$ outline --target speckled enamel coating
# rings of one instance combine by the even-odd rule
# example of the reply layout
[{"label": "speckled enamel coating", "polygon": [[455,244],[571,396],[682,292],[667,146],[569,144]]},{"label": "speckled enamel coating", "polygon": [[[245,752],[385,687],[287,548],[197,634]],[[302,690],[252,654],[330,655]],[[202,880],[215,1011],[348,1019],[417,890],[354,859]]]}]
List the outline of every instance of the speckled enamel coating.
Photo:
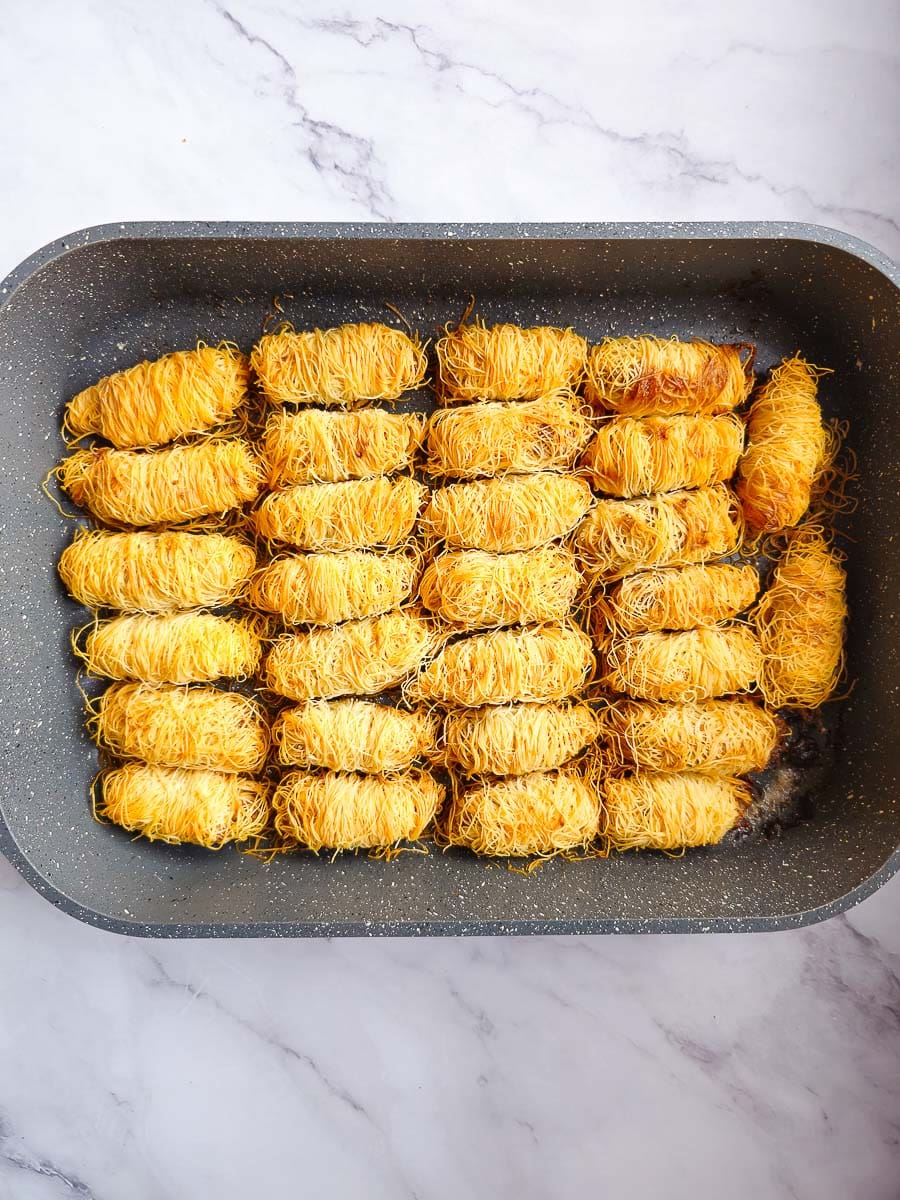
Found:
[{"label": "speckled enamel coating", "polygon": [[[898,271],[880,253],[846,234],[798,224],[510,225],[254,225],[209,223],[105,226],[82,231],[38,251],[0,284],[0,403],[3,409],[0,584],[4,686],[0,702],[2,765],[0,847],[40,892],[70,914],[105,928],[147,936],[252,936],[717,931],[789,928],[823,918],[863,899],[900,866],[896,706],[889,703],[897,678],[897,511]],[[458,852],[404,855],[390,865],[354,857],[285,856],[268,865],[227,850],[218,854],[138,842],[89,818],[88,789],[97,762],[84,731],[68,632],[85,618],[56,581],[55,563],[73,528],[43,498],[38,485],[63,450],[57,433],[65,400],[98,376],[195,341],[230,338],[249,349],[276,294],[297,326],[393,317],[381,305],[389,300],[427,337],[459,315],[473,291],[485,319],[574,325],[587,336],[647,332],[758,342],[761,369],[796,350],[836,372],[820,385],[825,411],[852,420],[850,441],[860,461],[859,506],[850,523],[850,675],[858,681],[842,712],[842,747],[833,773],[814,798],[815,816],[776,837],[694,852],[680,859],[644,854],[578,863],[552,862],[526,878]]]}]

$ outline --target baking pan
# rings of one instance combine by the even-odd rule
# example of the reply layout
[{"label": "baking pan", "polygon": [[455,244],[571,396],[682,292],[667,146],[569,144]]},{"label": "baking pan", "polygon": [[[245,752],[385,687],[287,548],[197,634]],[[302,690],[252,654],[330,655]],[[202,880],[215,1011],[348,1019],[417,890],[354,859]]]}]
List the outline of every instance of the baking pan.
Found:
[{"label": "baking pan", "polygon": [[[257,225],[213,224],[122,224],[85,230],[39,251],[8,276],[0,293],[0,408],[2,412],[2,642],[0,848],[42,894],[75,917],[120,932],[157,936],[217,936],[642,932],[779,929],[804,924],[842,910],[872,892],[900,865],[896,704],[898,641],[897,505],[900,341],[898,271],[880,253],[843,233],[802,225]],[[96,754],[85,734],[68,634],[86,615],[62,593],[54,566],[73,529],[39,493],[39,484],[63,451],[58,432],[64,400],[101,375],[198,340],[232,339],[248,349],[278,294],[288,316],[301,326],[384,318],[389,300],[424,334],[459,315],[471,293],[486,320],[574,325],[588,336],[645,332],[758,343],[762,370],[795,350],[835,371],[820,386],[826,413],[846,419],[859,465],[858,508],[849,521],[850,675],[856,686],[837,711],[840,726],[833,766],[806,800],[802,820],[776,833],[670,858],[650,852],[575,863],[552,861],[527,878],[460,852],[403,855],[390,864],[357,857],[284,856],[267,865],[229,850],[217,854],[144,842],[91,820],[87,802]]]}]

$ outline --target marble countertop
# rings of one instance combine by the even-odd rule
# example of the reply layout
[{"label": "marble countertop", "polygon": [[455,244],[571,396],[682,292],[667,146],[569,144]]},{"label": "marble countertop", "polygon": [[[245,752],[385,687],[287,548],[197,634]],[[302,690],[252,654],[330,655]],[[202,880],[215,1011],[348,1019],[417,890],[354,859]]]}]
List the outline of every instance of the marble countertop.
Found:
[{"label": "marble countertop", "polygon": [[[892,1200],[900,1191],[900,878],[850,912],[817,927],[774,935],[339,942],[150,942],[101,933],[57,912],[0,863],[0,1200],[192,1200],[196,1197],[569,1197]],[[389,0],[385,6],[254,0],[5,5],[1,19],[0,276],[38,245],[89,223],[152,218],[412,220],[795,219],[840,227],[900,255],[896,127],[900,14],[892,0],[875,0],[859,19],[842,0],[730,6],[699,0],[591,6]]]}]

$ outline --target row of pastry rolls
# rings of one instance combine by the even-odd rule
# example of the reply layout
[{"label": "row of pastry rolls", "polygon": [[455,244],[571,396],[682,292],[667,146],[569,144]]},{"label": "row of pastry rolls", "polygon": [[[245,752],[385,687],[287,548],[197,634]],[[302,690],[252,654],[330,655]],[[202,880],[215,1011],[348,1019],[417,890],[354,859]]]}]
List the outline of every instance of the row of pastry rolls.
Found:
[{"label": "row of pastry rolls", "polygon": [[[840,502],[840,470],[835,466],[841,439],[836,425],[824,423],[817,393],[819,380],[828,372],[796,356],[784,360],[757,394],[747,416],[748,447],[741,461],[736,482],[751,550],[778,534],[779,550],[768,587],[751,615],[764,653],[760,689],[772,708],[815,709],[835,695],[844,667],[844,640],[847,620],[846,577],[828,520],[829,508]],[[808,515],[813,499],[818,511]]]},{"label": "row of pastry rolls", "polygon": [[758,636],[764,662],[758,686],[770,707],[809,710],[819,707],[835,694],[844,668],[844,641],[847,617],[846,584],[842,553],[836,548],[829,514],[843,503],[841,484],[843,473],[837,462],[841,439],[838,426],[824,421],[818,398],[819,379],[830,373],[796,356],[783,360],[756,394],[747,415],[747,448],[739,464],[735,487],[741,505],[748,553],[762,546],[776,555],[766,589],[750,616]]},{"label": "row of pastry rolls", "polygon": [[228,605],[244,592],[257,560],[247,540],[224,531],[232,516],[257,498],[263,483],[262,467],[247,440],[236,435],[244,425],[248,361],[229,345],[173,353],[111,376],[79,393],[67,406],[64,429],[75,440],[96,436],[112,443],[74,451],[56,471],[63,490],[94,519],[96,528],[79,531],[60,559],[59,574],[72,597],[95,611],[94,621],[73,640],[88,673],[115,681],[89,707],[88,729],[98,746],[118,764],[100,774],[94,788],[95,815],[152,838],[213,848],[259,836],[269,819],[267,789],[259,776],[268,754],[269,734],[264,712],[255,698],[214,684],[252,677],[261,659],[261,644],[254,621],[209,610]]},{"label": "row of pastry rolls", "polygon": [[410,604],[419,582],[423,558],[414,531],[428,489],[409,473],[424,436],[424,417],[373,406],[373,402],[393,402],[424,383],[426,359],[418,340],[382,325],[364,324],[303,333],[285,326],[260,340],[251,359],[263,391],[275,409],[266,422],[260,445],[270,490],[255,512],[255,527],[270,559],[252,581],[249,598],[255,608],[278,617],[289,630],[274,641],[263,672],[266,687],[289,702],[273,721],[275,756],[281,775],[273,793],[274,825],[280,849],[391,851],[392,847],[420,838],[431,826],[444,800],[444,787],[424,765],[432,757],[438,733],[437,717],[422,707],[376,701],[374,697],[403,683],[438,646],[435,624]]},{"label": "row of pastry rolls", "polygon": [[574,762],[597,735],[596,717],[583,698],[595,664],[591,641],[571,619],[583,581],[577,558],[565,542],[593,504],[590,486],[571,471],[590,434],[590,423],[574,392],[582,375],[587,343],[572,331],[548,328],[488,327],[476,323],[449,331],[437,345],[441,407],[431,416],[427,433],[427,469],[440,480],[420,521],[424,536],[436,552],[422,577],[421,600],[455,635],[410,685],[411,694],[443,711],[441,750],[453,780],[453,797],[439,833],[444,841],[482,854],[540,856],[586,849],[596,838],[599,813],[597,792]]},{"label": "row of pastry rolls", "polygon": [[[620,764],[604,785],[604,833],[609,845],[622,849],[647,846],[668,850],[718,841],[738,822],[751,801],[751,790],[740,776],[765,768],[779,742],[780,728],[769,708],[740,694],[757,689],[774,707],[786,701],[770,681],[789,667],[777,647],[778,617],[761,622],[759,616],[785,607],[782,563],[771,591],[746,622],[733,619],[753,606],[761,583],[753,564],[731,565],[714,560],[802,520],[815,480],[826,464],[829,439],[814,392],[818,371],[798,359],[787,360],[762,388],[748,415],[749,445],[744,449],[744,422],[730,411],[750,394],[751,376],[739,388],[734,348],[722,346],[717,378],[726,393],[720,403],[710,385],[714,363],[709,346],[687,351],[707,361],[692,390],[683,345],[647,339],[626,339],[597,349],[587,395],[616,411],[639,415],[606,417],[583,459],[594,485],[604,496],[577,536],[599,579],[594,605],[594,632],[603,651],[603,682],[613,694],[632,697],[614,702],[601,716],[600,742],[609,761]],[[811,608],[799,619],[795,593],[792,637],[803,643],[821,679],[817,704],[834,688],[842,640],[842,623],[832,621],[828,653],[813,652],[822,635]],[[632,371],[626,387],[621,361],[631,358]],[[633,370],[638,344],[644,357],[640,371]],[[809,538],[791,539],[806,547]]]},{"label": "row of pastry rolls", "polygon": [[581,461],[600,499],[575,538],[594,578],[590,609],[593,635],[602,657],[602,682],[611,700],[599,714],[599,751],[609,771],[602,783],[601,833],[607,847],[673,850],[717,841],[737,822],[750,796],[739,774],[764,766],[774,745],[774,724],[759,725],[762,713],[751,701],[723,699],[753,686],[759,674],[760,652],[752,630],[731,620],[749,606],[758,591],[757,571],[714,562],[738,549],[742,527],[739,506],[728,485],[744,449],[744,423],[733,411],[747,396],[752,382],[751,356],[743,360],[739,347],[683,343],[652,338],[609,339],[590,352],[585,395],[600,414],[598,428]]}]

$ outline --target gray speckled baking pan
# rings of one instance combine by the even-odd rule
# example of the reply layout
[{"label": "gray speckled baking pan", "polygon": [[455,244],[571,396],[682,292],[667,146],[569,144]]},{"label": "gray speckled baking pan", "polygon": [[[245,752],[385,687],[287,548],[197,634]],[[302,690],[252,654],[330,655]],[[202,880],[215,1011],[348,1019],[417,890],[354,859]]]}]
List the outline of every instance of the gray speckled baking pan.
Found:
[{"label": "gray speckled baking pan", "polygon": [[[802,225],[254,225],[210,223],[109,225],[80,232],[39,251],[8,276],[0,293],[0,408],[2,412],[2,645],[0,847],[35,888],[71,915],[111,930],[151,936],[207,936],[641,932],[779,929],[822,919],[864,898],[900,865],[897,761],[898,555],[898,271],[883,255],[845,234]],[[459,853],[402,856],[390,865],[359,858],[282,857],[268,865],[229,851],[216,854],[137,841],[91,820],[87,792],[97,759],[85,735],[68,638],[85,614],[61,592],[54,563],[73,529],[42,497],[38,486],[63,449],[57,432],[65,399],[98,376],[195,341],[228,338],[250,347],[275,294],[288,294],[286,313],[300,325],[382,317],[390,300],[425,334],[461,311],[471,292],[486,319],[573,324],[590,337],[645,331],[758,342],[761,368],[796,350],[836,371],[821,385],[826,411],[851,421],[850,442],[859,460],[858,509],[851,521],[849,662],[855,688],[843,708],[840,748],[833,771],[811,800],[812,817],[775,836],[669,858],[649,853],[574,864],[555,861],[527,878]]]}]

